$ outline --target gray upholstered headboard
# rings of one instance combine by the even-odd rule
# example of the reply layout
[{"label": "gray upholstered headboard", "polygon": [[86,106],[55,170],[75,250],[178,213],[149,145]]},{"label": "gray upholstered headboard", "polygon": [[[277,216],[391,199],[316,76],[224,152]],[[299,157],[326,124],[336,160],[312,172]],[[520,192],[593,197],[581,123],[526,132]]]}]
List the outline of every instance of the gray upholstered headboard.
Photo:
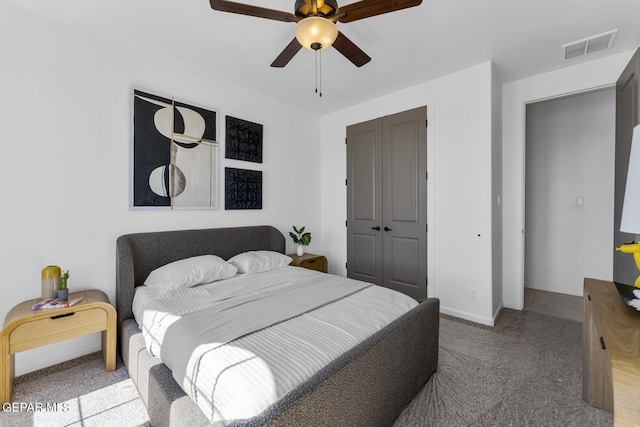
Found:
[{"label": "gray upholstered headboard", "polygon": [[229,228],[152,232],[123,235],[117,239],[116,252],[116,307],[118,315],[118,326],[123,321],[133,317],[132,307],[134,288],[142,284],[152,270],[174,261],[195,256],[210,254],[219,256],[226,260],[240,253],[253,250],[269,250],[285,253],[285,238],[278,230],[270,226],[250,226]]}]

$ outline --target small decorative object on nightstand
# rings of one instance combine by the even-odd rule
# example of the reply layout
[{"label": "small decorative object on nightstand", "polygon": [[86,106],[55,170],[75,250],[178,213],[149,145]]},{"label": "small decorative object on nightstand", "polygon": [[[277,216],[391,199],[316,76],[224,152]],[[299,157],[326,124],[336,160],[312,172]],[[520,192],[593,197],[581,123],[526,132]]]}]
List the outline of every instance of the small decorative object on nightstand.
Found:
[{"label": "small decorative object on nightstand", "polygon": [[297,245],[297,255],[301,257],[304,253],[304,248],[302,247],[310,244],[311,238],[311,234],[308,232],[305,233],[305,225],[298,230],[295,225],[293,227],[294,232],[289,232],[289,233],[293,240]]},{"label": "small decorative object on nightstand", "polygon": [[70,276],[69,271],[70,270],[68,270],[61,274],[60,279],[60,283],[59,288],[57,292],[59,301],[67,301],[68,299],[68,295],[69,291],[67,285],[68,280]]},{"label": "small decorative object on nightstand", "polygon": [[290,265],[318,271],[326,273],[328,272],[328,266],[326,257],[319,255],[307,253],[301,256],[294,254],[288,254],[293,260]]},{"label": "small decorative object on nightstand", "polygon": [[42,269],[41,276],[41,299],[56,297],[57,292],[61,275],[61,269],[59,266],[51,265]]}]

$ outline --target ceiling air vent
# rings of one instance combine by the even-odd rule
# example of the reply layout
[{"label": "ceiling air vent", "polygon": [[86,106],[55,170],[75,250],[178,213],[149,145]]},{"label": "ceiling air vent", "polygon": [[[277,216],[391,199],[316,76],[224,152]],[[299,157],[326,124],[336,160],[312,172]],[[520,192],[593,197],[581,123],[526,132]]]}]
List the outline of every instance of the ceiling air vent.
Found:
[{"label": "ceiling air vent", "polygon": [[584,55],[593,53],[611,48],[615,39],[618,30],[615,30],[594,36],[563,45],[565,59],[569,59]]}]

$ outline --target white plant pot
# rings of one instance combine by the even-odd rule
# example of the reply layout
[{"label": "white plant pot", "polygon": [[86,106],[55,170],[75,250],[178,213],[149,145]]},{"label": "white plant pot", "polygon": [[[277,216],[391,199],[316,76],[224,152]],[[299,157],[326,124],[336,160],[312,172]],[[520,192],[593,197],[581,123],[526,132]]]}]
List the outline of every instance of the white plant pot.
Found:
[{"label": "white plant pot", "polygon": [[297,254],[298,256],[302,256],[304,254],[304,250],[303,245],[298,245],[297,248]]}]

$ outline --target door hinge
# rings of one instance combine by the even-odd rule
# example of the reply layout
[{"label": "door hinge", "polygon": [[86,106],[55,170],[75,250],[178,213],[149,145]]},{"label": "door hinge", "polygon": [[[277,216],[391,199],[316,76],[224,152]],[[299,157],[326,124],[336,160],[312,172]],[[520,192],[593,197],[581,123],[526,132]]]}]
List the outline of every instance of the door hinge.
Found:
[{"label": "door hinge", "polygon": [[345,268],[348,268],[348,263],[345,263]]},{"label": "door hinge", "polygon": [[425,122],[425,127],[428,127],[428,119],[426,119]]},{"label": "door hinge", "polygon": [[345,226],[348,226],[348,221],[345,221]]},{"label": "door hinge", "polygon": [[347,184],[348,180],[346,179],[345,179],[345,185],[349,185]]},{"label": "door hinge", "polygon": [[425,172],[425,179],[428,180],[428,172]]},{"label": "door hinge", "polygon": [[347,144],[347,139],[345,136],[345,144]]},{"label": "door hinge", "polygon": [[428,224],[425,224],[425,231],[428,232]]}]

